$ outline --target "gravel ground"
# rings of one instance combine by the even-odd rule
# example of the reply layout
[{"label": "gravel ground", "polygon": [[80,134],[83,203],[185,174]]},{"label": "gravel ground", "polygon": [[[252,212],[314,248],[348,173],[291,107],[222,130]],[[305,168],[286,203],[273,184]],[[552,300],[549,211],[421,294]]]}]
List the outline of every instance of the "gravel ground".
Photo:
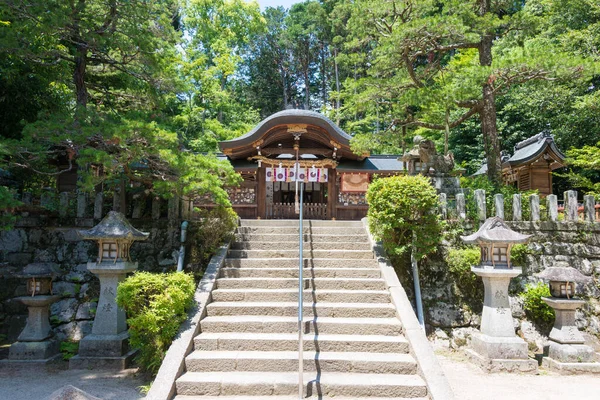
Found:
[{"label": "gravel ground", "polygon": [[[540,369],[539,375],[517,374],[487,374],[468,362],[462,353],[443,351],[438,353],[438,358],[457,400],[563,400],[567,399],[588,400],[600,400],[600,376],[593,375],[563,376]],[[0,366],[0,399],[5,400],[44,400],[52,393],[64,386],[70,384],[95,396],[107,400],[135,400],[144,398],[138,388],[146,383],[135,368],[116,373],[85,370],[67,370],[67,363],[61,363],[57,366],[50,369],[10,368]]]},{"label": "gravel ground", "polygon": [[445,351],[436,353],[457,400],[515,400],[519,399],[534,400],[563,400],[567,399],[588,400],[600,400],[600,375],[579,375],[563,376],[539,368],[539,375],[505,373],[487,374],[474,365],[468,362],[462,353]]},{"label": "gravel ground", "polygon": [[137,369],[130,369],[119,372],[103,372],[88,370],[69,370],[66,361],[61,363],[48,369],[42,368],[29,368],[0,366],[0,400],[44,400],[51,394],[66,385],[72,385],[94,396],[107,400],[136,400],[144,397],[137,387],[147,384],[137,372]]}]

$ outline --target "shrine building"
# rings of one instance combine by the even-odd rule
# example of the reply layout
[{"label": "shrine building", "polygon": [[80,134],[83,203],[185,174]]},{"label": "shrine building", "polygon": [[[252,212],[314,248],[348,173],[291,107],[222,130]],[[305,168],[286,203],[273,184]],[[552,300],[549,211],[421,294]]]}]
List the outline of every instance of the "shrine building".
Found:
[{"label": "shrine building", "polygon": [[367,154],[356,155],[350,148],[351,137],[325,116],[317,112],[302,110],[285,110],[272,115],[262,121],[251,131],[236,139],[220,142],[221,157],[229,160],[236,171],[240,173],[244,180],[240,187],[230,189],[230,198],[234,209],[241,218],[282,219],[298,218],[294,205],[297,181],[304,182],[303,198],[305,219],[319,219],[358,220],[366,216],[368,206],[365,199],[365,194],[374,174],[386,176],[404,173],[404,164],[397,155],[385,155],[371,156]]}]

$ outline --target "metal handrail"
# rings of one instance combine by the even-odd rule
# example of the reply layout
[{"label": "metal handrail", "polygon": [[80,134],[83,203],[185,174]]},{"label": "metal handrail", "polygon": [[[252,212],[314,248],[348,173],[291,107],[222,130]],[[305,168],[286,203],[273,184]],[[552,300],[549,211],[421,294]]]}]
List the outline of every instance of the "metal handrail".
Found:
[{"label": "metal handrail", "polygon": [[299,399],[303,399],[303,288],[304,284],[303,279],[303,234],[303,190],[304,182],[300,182],[299,221],[299,285],[298,308],[298,341],[299,339],[298,348],[299,372]]}]

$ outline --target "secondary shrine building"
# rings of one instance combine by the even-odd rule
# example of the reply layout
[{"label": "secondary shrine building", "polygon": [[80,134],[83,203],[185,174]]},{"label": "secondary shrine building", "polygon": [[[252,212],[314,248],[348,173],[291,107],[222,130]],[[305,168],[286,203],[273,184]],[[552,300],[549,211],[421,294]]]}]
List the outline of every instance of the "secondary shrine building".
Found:
[{"label": "secondary shrine building", "polygon": [[262,121],[250,132],[236,139],[220,142],[221,157],[227,158],[244,179],[240,187],[229,190],[234,209],[241,218],[283,219],[298,218],[294,206],[296,185],[298,181],[304,182],[303,198],[304,208],[304,218],[321,219],[358,220],[365,216],[368,208],[365,195],[373,174],[388,175],[403,173],[404,165],[397,155],[387,155],[371,156],[367,154],[356,155],[350,148],[351,137],[325,116],[316,112],[301,110],[287,110],[276,113]]}]

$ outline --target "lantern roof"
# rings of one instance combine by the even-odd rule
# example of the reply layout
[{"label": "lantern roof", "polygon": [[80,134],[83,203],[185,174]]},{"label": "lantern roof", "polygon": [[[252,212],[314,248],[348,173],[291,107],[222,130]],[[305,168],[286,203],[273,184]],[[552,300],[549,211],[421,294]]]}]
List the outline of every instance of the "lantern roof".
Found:
[{"label": "lantern roof", "polygon": [[21,273],[16,275],[16,277],[21,278],[29,279],[30,278],[53,278],[59,275],[59,269],[57,264],[48,262],[41,263],[31,263],[24,267]]},{"label": "lantern roof", "polygon": [[138,230],[132,226],[122,213],[114,211],[110,211],[99,224],[88,230],[81,230],[77,232],[82,239],[92,240],[111,239],[146,240],[150,234]]},{"label": "lantern roof", "polygon": [[466,243],[474,243],[478,244],[485,243],[523,243],[527,242],[531,235],[525,235],[511,229],[505,222],[505,221],[498,217],[489,217],[482,225],[477,232],[467,236],[461,236],[461,239]]},{"label": "lantern roof", "polygon": [[539,273],[535,276],[552,281],[567,282],[575,282],[586,283],[591,281],[591,277],[586,276],[576,269],[572,267],[550,267]]}]

